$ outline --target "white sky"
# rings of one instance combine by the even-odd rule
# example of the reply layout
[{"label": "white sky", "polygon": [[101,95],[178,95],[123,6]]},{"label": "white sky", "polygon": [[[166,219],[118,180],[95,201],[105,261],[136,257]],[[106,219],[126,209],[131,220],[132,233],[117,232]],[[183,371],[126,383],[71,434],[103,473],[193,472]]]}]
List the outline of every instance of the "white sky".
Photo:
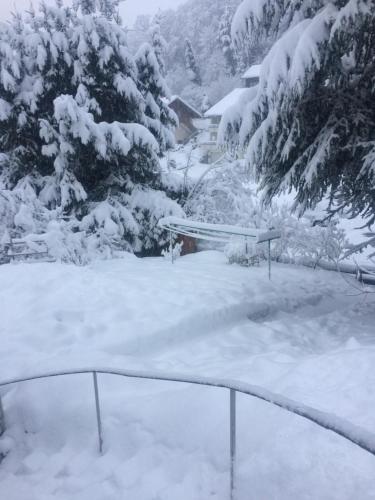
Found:
[{"label": "white sky", "polygon": [[[176,7],[184,2],[186,0],[125,0],[121,8],[121,12],[124,23],[128,25],[132,25],[137,15],[144,14],[155,14],[159,8],[163,9]],[[17,9],[21,11],[27,8],[30,4],[30,0],[0,0],[0,19],[4,20],[8,18],[11,11]],[[35,6],[38,4],[38,0],[32,0]],[[66,4],[71,0],[65,0]]]}]

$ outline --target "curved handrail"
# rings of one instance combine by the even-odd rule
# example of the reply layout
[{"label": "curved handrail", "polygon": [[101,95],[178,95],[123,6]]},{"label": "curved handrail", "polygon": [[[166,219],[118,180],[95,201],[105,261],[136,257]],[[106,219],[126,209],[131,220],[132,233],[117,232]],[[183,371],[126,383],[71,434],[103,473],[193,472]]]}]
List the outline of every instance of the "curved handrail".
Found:
[{"label": "curved handrail", "polygon": [[308,420],[327,430],[330,430],[375,456],[375,434],[351,423],[342,418],[329,413],[318,410],[262,388],[258,386],[234,380],[220,379],[209,377],[200,377],[181,374],[170,374],[159,371],[147,371],[104,368],[87,368],[83,369],[49,372],[0,381],[0,388],[15,384],[39,379],[82,374],[100,374],[120,376],[130,378],[165,381],[223,388],[240,393],[262,400]]}]

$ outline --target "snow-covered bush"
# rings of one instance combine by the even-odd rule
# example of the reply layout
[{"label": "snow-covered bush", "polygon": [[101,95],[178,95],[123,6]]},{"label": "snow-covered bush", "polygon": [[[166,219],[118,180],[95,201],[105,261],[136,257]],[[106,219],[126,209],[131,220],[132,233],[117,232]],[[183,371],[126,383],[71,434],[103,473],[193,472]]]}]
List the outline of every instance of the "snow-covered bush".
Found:
[{"label": "snow-covered bush", "polygon": [[18,182],[14,189],[10,190],[0,188],[0,240],[9,233],[11,237],[18,238],[29,233],[38,233],[42,232],[50,221],[57,216],[56,211],[47,209],[37,196],[35,190],[40,186],[39,182],[31,177],[26,177]]},{"label": "snow-covered bush", "polygon": [[256,194],[256,187],[251,180],[247,169],[241,161],[236,162],[229,162],[217,168],[198,185],[194,188],[194,194],[189,199],[185,207],[186,212],[197,220],[205,222],[236,225],[250,227],[257,227],[259,220],[259,203]]},{"label": "snow-covered bush", "polygon": [[[172,250],[173,260],[174,260],[178,259],[181,255],[181,254],[183,247],[183,242],[177,242],[173,244]],[[163,250],[162,254],[165,259],[170,261],[172,259],[170,246],[169,246]]]},{"label": "snow-covered bush", "polygon": [[[301,218],[297,218],[291,214],[291,209],[287,205],[266,210],[263,213],[265,227],[276,228],[281,231],[281,239],[273,241],[272,248],[272,258],[276,260],[290,261],[295,263],[306,261],[316,267],[320,261],[328,261],[336,263],[343,258],[349,245],[345,235],[345,231],[339,228],[337,220],[329,221],[325,226],[313,225],[311,220],[305,217]],[[265,245],[260,245],[265,257],[268,251]]]},{"label": "snow-covered bush", "polygon": [[260,261],[261,252],[259,247],[254,242],[249,240],[245,238],[234,238],[225,246],[225,254],[230,264],[237,264],[248,267],[258,265]]},{"label": "snow-covered bush", "polygon": [[[77,221],[52,220],[48,225],[44,234],[37,237],[45,242],[50,256],[59,261],[73,263],[79,265],[83,265],[87,263],[91,260],[101,255],[93,246],[89,238],[85,232],[79,230]],[[36,235],[29,235],[25,237],[26,241],[30,240],[32,242]],[[109,251],[109,247],[104,247],[105,251]],[[95,237],[99,240],[99,235]],[[103,249],[103,244],[101,248]]]},{"label": "snow-covered bush", "polygon": [[[141,47],[135,58],[128,52],[125,29],[118,24],[118,0],[108,0],[101,2],[76,0],[73,7],[66,7],[58,0],[55,7],[42,3],[38,14],[32,10],[23,17],[18,15],[9,23],[0,26],[0,185],[0,239],[5,230],[20,238],[33,234],[46,234],[51,230],[51,242],[59,240],[62,248],[69,244],[73,245],[74,260],[84,260],[95,251],[102,256],[109,256],[118,248],[142,253],[161,250],[166,235],[155,229],[158,216],[181,214],[180,206],[164,194],[159,158],[165,150],[173,145],[173,130],[177,118],[164,102],[169,92],[160,70],[157,57],[149,45]],[[70,256],[67,247],[60,256],[66,261]],[[73,235],[74,243],[68,234],[70,230]]]}]

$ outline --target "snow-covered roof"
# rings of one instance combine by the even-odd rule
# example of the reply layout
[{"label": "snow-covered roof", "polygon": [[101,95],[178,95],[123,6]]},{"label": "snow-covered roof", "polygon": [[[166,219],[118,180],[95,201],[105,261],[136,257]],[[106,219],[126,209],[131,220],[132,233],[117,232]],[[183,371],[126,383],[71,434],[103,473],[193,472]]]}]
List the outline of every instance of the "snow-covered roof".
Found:
[{"label": "snow-covered roof", "polygon": [[190,104],[178,95],[175,95],[171,97],[168,104],[170,105],[177,100],[178,100],[184,104],[187,107],[195,114],[199,116],[196,117],[202,117],[202,114],[197,110]]},{"label": "snow-covered roof", "polygon": [[259,78],[260,74],[261,64],[257,64],[259,65],[254,65],[249,68],[243,75],[242,77],[243,79],[254,78]]},{"label": "snow-covered roof", "polygon": [[245,93],[250,90],[247,88],[236,88],[203,114],[207,117],[221,116],[231,107],[236,104],[239,100]]}]

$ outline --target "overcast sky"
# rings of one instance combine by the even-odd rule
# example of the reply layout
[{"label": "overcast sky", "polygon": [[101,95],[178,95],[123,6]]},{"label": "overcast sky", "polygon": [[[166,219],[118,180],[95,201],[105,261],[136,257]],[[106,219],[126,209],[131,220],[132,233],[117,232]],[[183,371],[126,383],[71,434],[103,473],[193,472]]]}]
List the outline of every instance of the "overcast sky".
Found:
[{"label": "overcast sky", "polygon": [[[184,2],[186,0],[126,0],[123,4],[121,8],[122,17],[125,24],[132,25],[138,14],[155,14],[159,8],[165,9],[174,7]],[[28,7],[30,4],[30,0],[0,0],[0,19],[3,20],[8,18],[10,12],[16,8],[21,11]],[[38,3],[38,0],[32,0],[35,5]],[[65,0],[66,4],[71,0]]]}]

